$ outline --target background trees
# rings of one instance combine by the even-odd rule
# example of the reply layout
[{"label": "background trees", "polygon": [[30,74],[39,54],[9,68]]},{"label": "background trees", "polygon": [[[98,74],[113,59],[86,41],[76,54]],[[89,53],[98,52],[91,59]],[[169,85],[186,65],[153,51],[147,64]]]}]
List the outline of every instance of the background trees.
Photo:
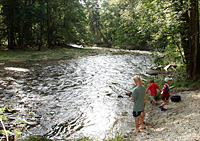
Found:
[{"label": "background trees", "polygon": [[144,0],[140,1],[135,1],[131,4],[129,6],[127,17],[123,17],[124,21],[118,29],[119,33],[119,38],[124,39],[125,43],[131,42],[127,39],[132,39],[132,44],[139,43],[139,47],[144,45],[140,43],[145,43],[145,45],[159,49],[167,54],[167,60],[171,60],[168,58],[173,58],[173,62],[182,60],[182,64],[185,64],[186,69],[188,76],[188,78],[195,79],[199,78],[200,74],[200,65],[198,60],[200,59],[199,44],[199,5],[198,0]]},{"label": "background trees", "polygon": [[37,46],[41,47],[41,45],[46,44],[49,48],[53,48],[53,46],[57,44],[68,43],[73,43],[71,42],[77,43],[83,41],[84,36],[83,35],[85,31],[85,17],[84,10],[82,4],[80,4],[78,0],[21,0],[15,1],[17,0],[1,0],[0,6],[1,10],[1,23],[2,27],[0,35],[1,35],[1,42],[7,42],[9,49],[13,49],[20,48],[22,49],[28,46]]},{"label": "background trees", "polygon": [[198,60],[200,59],[199,46],[199,5],[198,0],[79,0],[8,0],[0,0],[0,32],[0,43],[8,45],[8,49],[24,49],[37,46],[39,50],[44,45],[52,49],[55,45],[59,45],[71,43],[109,47],[114,47],[132,49],[144,49],[153,50],[155,49],[166,52],[169,62],[172,57],[174,62],[181,60],[183,65],[184,63],[189,78],[197,79],[200,74],[200,65]]}]

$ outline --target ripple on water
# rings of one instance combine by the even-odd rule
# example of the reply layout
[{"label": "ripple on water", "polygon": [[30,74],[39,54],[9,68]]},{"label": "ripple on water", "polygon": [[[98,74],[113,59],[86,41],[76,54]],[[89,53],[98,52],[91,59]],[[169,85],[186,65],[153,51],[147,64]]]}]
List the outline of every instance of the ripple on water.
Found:
[{"label": "ripple on water", "polygon": [[[133,104],[128,97],[121,98],[117,98],[119,94],[124,94],[128,91],[133,89],[133,82],[132,77],[137,74],[145,76],[147,67],[150,66],[151,62],[150,55],[122,54],[124,55],[101,55],[85,57],[77,59],[67,60],[68,61],[63,60],[58,62],[52,62],[42,65],[36,65],[26,69],[30,71],[22,76],[15,77],[11,75],[9,79],[10,83],[5,78],[0,81],[1,83],[14,89],[14,93],[16,92],[14,103],[9,102],[15,107],[19,101],[21,106],[24,104],[29,105],[25,110],[31,110],[31,106],[34,106],[35,113],[40,116],[38,124],[28,129],[34,134],[44,135],[49,138],[54,139],[72,139],[84,136],[87,136],[91,138],[96,138],[103,139],[109,135],[106,134],[110,132],[109,136],[115,135],[116,131],[128,129],[132,128],[133,124],[132,113],[132,106]],[[25,131],[24,135],[28,135],[29,133]]]}]

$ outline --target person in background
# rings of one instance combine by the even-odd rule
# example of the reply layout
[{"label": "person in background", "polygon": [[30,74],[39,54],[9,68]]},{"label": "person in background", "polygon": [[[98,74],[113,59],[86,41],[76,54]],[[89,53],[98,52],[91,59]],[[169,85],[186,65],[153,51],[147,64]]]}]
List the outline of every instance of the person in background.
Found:
[{"label": "person in background", "polygon": [[163,87],[163,89],[161,93],[161,98],[163,101],[163,103],[158,107],[162,110],[160,111],[165,111],[168,110],[164,108],[164,104],[165,106],[169,101],[169,97],[170,93],[174,93],[170,91],[169,84],[171,83],[172,79],[173,78],[167,78],[169,77],[165,78],[165,82],[166,82]]},{"label": "person in background", "polygon": [[154,105],[158,105],[158,104],[155,99],[155,95],[157,95],[157,88],[160,92],[161,94],[161,91],[159,87],[155,82],[154,84],[154,80],[150,80],[149,82],[150,84],[147,90],[146,91],[145,96],[149,89],[150,91],[151,98],[150,103],[152,103],[152,101],[156,104]]},{"label": "person in background", "polygon": [[[131,96],[131,100],[134,102],[133,111],[133,116],[135,120],[135,124],[136,132],[140,132],[140,130],[141,129],[145,129],[146,127],[145,128],[143,121],[144,123],[143,119],[144,113],[145,102],[144,104],[145,100],[145,89],[143,85],[143,83],[140,77],[141,76],[135,75],[133,79],[136,85],[137,85],[133,90],[133,92]],[[139,128],[139,123],[140,121],[141,125],[140,129]]]}]

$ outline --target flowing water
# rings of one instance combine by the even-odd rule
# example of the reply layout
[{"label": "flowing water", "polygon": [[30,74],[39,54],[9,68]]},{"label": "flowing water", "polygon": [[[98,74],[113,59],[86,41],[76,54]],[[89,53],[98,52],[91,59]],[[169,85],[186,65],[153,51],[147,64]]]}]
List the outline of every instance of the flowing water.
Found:
[{"label": "flowing water", "polygon": [[2,68],[0,77],[1,99],[0,104],[2,108],[6,101],[10,109],[15,109],[16,112],[6,114],[10,120],[19,117],[23,118],[27,120],[27,126],[23,129],[22,137],[27,136],[31,133],[34,135],[42,135],[51,139],[75,139],[83,137],[87,137],[101,140],[125,133],[126,131],[134,128],[134,123],[132,115],[132,111],[133,103],[128,96],[125,95],[126,92],[133,89],[134,84],[132,79],[134,75],[141,75],[143,79],[146,77],[146,69],[151,65],[151,56],[142,54],[120,54],[116,55],[110,54],[105,55],[100,55],[84,57],[76,59],[58,61],[34,64],[20,68],[17,64],[15,65]]}]

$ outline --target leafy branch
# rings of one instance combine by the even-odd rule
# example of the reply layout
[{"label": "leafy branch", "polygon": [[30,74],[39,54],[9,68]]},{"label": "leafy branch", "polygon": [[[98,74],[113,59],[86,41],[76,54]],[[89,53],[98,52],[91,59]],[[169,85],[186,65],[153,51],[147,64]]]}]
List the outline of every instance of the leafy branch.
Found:
[{"label": "leafy branch", "polygon": [[[7,106],[7,104],[5,107],[0,110],[1,114],[0,117],[0,121],[3,127],[3,130],[0,132],[5,133],[6,139],[8,141],[9,141],[9,140],[8,134],[12,134],[10,135],[14,134],[8,130],[7,131],[3,122],[3,120],[6,121],[7,119],[7,117],[1,113],[5,112],[5,110],[6,110],[10,111]],[[3,138],[0,139],[1,141],[2,139]]]}]

